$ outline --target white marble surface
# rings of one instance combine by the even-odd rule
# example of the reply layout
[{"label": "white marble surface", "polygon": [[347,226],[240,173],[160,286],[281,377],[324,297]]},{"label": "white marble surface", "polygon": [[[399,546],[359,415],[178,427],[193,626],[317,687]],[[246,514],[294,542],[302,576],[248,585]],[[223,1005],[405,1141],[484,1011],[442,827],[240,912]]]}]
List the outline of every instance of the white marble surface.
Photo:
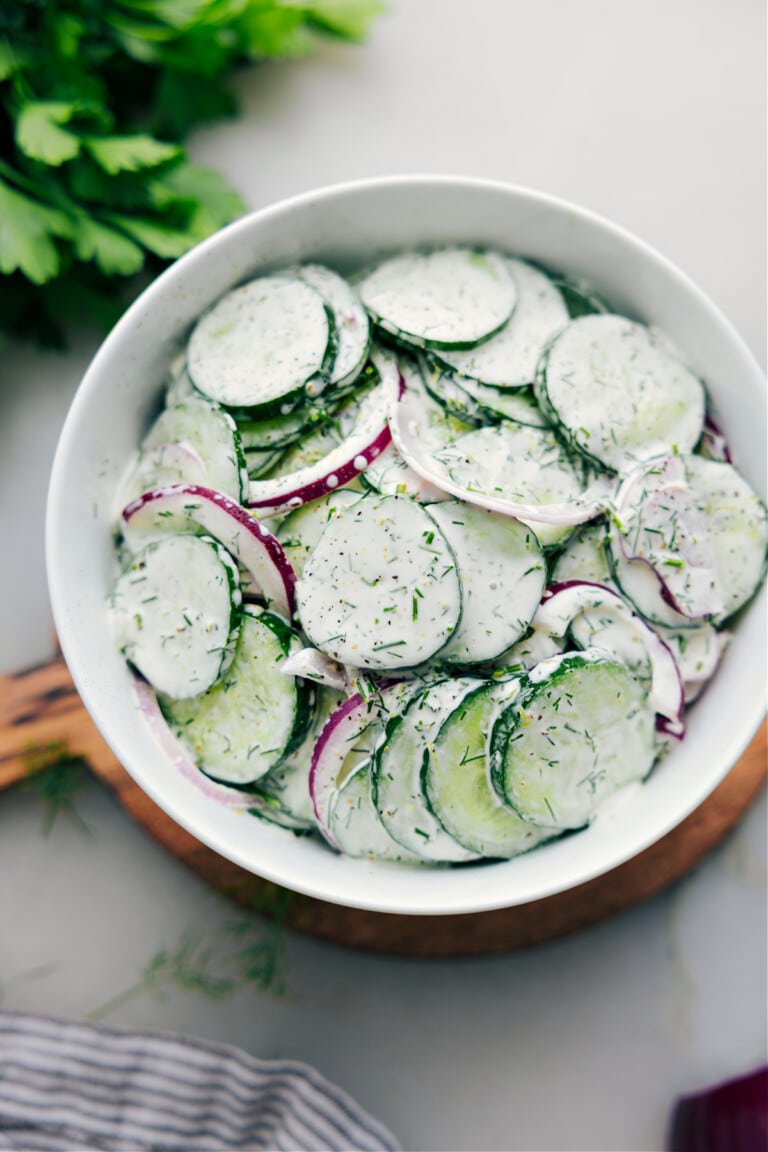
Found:
[{"label": "white marble surface", "polygon": [[[763,362],[765,358],[765,10],[760,0],[472,0],[394,0],[364,49],[330,44],[310,60],[250,70],[238,79],[243,118],[200,133],[193,142],[194,155],[225,170],[253,208],[314,186],[360,176],[410,171],[466,173],[514,181],[559,194],[615,219],[665,252],[716,300]],[[243,980],[221,1000],[173,984],[137,990],[106,1014],[119,1025],[172,1029],[235,1043],[262,1057],[283,1056],[307,1060],[351,1092],[411,1149],[657,1150],[675,1095],[754,1067],[766,1059],[766,803],[763,795],[737,831],[688,878],[643,907],[575,937],[520,954],[467,960],[409,960],[354,953],[287,933],[283,941],[284,995],[267,994]],[[64,812],[44,837],[42,799],[31,790],[4,794],[0,809],[0,1004],[84,1019],[138,983],[147,962],[161,950],[175,951],[186,934],[213,948],[210,971],[221,976],[239,913],[161,852],[95,782],[87,782],[75,798],[80,823]],[[0,622],[3,670],[46,659],[52,649],[43,560],[42,521],[48,468],[66,407],[94,347],[93,334],[82,333],[65,356],[14,347],[0,358],[0,538],[4,541]]]}]

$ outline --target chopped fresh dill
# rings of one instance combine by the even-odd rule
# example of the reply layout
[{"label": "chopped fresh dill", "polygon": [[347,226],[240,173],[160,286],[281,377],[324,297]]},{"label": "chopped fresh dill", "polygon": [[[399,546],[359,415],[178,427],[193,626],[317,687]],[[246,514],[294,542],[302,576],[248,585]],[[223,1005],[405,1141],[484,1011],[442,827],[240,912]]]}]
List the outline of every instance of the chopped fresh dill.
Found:
[{"label": "chopped fresh dill", "polygon": [[46,745],[29,747],[23,755],[27,776],[19,785],[20,790],[36,793],[45,805],[41,833],[46,839],[50,834],[55,822],[62,813],[66,813],[75,826],[85,835],[91,835],[92,831],[75,808],[74,798],[88,782],[87,765],[83,759],[69,754],[65,742],[55,741]]}]

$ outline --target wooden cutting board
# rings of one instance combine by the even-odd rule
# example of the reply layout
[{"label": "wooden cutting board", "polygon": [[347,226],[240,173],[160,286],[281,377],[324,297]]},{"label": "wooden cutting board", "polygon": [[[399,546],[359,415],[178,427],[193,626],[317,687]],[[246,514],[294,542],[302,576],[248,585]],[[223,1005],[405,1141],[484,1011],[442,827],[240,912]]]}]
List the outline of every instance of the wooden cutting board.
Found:
[{"label": "wooden cutting board", "polygon": [[112,789],[129,814],[178,859],[214,887],[242,905],[263,913],[280,915],[290,928],[350,947],[411,955],[465,955],[509,951],[551,940],[607,918],[655,894],[693,868],[743,816],[764,785],[767,772],[766,743],[768,728],[764,724],[736,765],[711,796],[678,827],[646,851],[612,871],[570,891],[518,907],[473,914],[424,917],[376,913],[347,908],[287,892],[233,864],[197,841],[153,803],[119,764],[95,728],[74,687],[62,657],[50,663],[0,678],[0,789],[16,784],[32,771],[64,755],[83,758],[97,777]]}]

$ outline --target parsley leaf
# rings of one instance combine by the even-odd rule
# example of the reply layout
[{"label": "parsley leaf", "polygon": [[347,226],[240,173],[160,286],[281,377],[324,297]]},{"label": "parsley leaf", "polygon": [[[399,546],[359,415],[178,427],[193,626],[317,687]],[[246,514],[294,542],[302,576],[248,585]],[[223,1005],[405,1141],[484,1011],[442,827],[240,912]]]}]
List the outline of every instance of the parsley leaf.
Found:
[{"label": "parsley leaf", "polygon": [[13,189],[0,178],[0,272],[7,274],[20,270],[33,284],[41,284],[57,275],[61,267],[61,252],[55,241],[61,238],[68,238],[72,233],[71,223],[64,214],[55,209],[40,203]]},{"label": "parsley leaf", "polygon": [[80,137],[61,126],[72,119],[77,110],[77,105],[70,102],[29,102],[22,107],[16,125],[16,140],[21,151],[31,158],[56,167],[78,155],[81,145]]},{"label": "parsley leaf", "polygon": [[119,136],[115,135],[110,137],[89,137],[84,139],[83,143],[95,161],[107,174],[114,175],[121,172],[133,172],[156,167],[170,161],[180,159],[183,153],[179,146],[161,142],[147,135]]},{"label": "parsley leaf", "polygon": [[0,7],[0,339],[34,334],[44,342],[57,342],[76,302],[90,301],[89,310],[110,318],[128,303],[138,272],[152,274],[242,212],[242,200],[220,175],[187,162],[182,140],[198,125],[235,114],[237,106],[229,81],[236,68],[249,61],[302,56],[314,48],[320,34],[360,41],[383,6],[376,0],[125,0],[103,5],[91,0],[21,0]]},{"label": "parsley leaf", "polygon": [[175,167],[151,184],[149,190],[156,208],[168,205],[172,202],[186,204],[190,210],[186,229],[200,241],[245,211],[240,197],[215,170],[185,162]]},{"label": "parsley leaf", "polygon": [[94,261],[100,270],[108,276],[126,276],[136,273],[143,267],[145,256],[141,246],[116,229],[85,215],[80,215],[77,220],[73,240],[78,259],[85,262]]},{"label": "parsley leaf", "polygon": [[367,33],[369,27],[373,20],[384,11],[385,5],[377,0],[316,0],[305,8],[308,20],[327,31],[343,38],[354,40],[362,40]]}]

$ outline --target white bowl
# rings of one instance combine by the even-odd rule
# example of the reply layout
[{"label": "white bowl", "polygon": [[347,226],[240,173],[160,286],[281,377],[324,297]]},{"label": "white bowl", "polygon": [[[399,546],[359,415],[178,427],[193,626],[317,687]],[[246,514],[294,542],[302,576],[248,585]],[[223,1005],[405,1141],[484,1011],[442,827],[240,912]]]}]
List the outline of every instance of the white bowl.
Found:
[{"label": "white bowl", "polygon": [[429,176],[370,180],[328,188],[280,203],[236,222],[196,248],[161,275],[130,308],[99,350],[77,393],[63,429],[52,472],[47,519],[48,574],[56,625],[62,648],[82,699],[112,750],[137,782],[169,815],[201,841],[248,870],[297,891],[337,903],[388,912],[442,915],[523,904],[572,887],[611,869],[659,839],[698,806],[728,772],[756,730],[765,709],[765,592],[744,613],[714,681],[691,713],[687,738],[642,786],[601,814],[589,829],[507,862],[449,870],[408,867],[339,857],[318,840],[303,838],[217,805],[179,774],[158,746],[137,711],[129,672],[107,629],[106,600],[116,570],[110,520],[117,483],[156,406],[170,355],[201,312],[231,286],[264,270],[304,259],[326,261],[342,270],[360,267],[382,252],[448,241],[494,246],[586,279],[619,310],[662,327],[686,354],[705,381],[741,471],[765,499],[764,441],[766,390],[761,371],[738,335],[707,297],[663,257],[632,235],[588,212],[536,192],[481,180]]}]

